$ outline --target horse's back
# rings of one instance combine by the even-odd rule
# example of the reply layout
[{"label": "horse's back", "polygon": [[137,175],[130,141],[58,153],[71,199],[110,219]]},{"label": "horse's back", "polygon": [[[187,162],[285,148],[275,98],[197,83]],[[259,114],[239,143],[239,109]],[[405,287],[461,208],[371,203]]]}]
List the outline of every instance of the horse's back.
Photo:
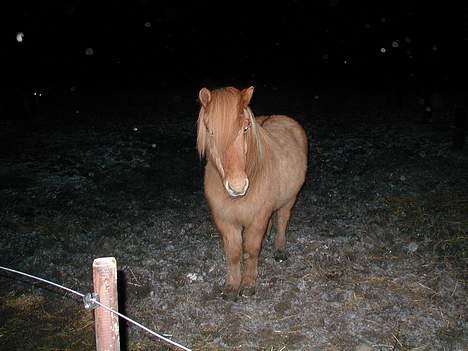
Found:
[{"label": "horse's back", "polygon": [[308,143],[306,134],[302,126],[293,118],[283,115],[272,115],[270,116],[263,116],[257,117],[258,124],[267,131],[273,137],[274,141],[282,147],[303,153],[307,156]]}]

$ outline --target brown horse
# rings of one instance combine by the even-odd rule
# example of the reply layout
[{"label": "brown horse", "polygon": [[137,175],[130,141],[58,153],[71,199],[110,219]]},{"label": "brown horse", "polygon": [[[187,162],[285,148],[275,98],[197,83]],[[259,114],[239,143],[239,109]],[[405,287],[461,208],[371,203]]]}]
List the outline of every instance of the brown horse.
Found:
[{"label": "brown horse", "polygon": [[[297,195],[305,180],[307,165],[308,142],[303,128],[294,120],[286,116],[275,115],[267,117],[254,117],[249,105],[254,89],[250,87],[241,91],[231,86],[211,91],[203,87],[198,94],[201,105],[198,121],[197,146],[201,159],[206,155],[207,159],[204,182],[205,194],[215,222],[223,240],[227,266],[227,271],[223,297],[235,300],[238,294],[249,296],[255,293],[258,259],[265,233],[270,231],[272,215],[276,212],[276,236],[274,241],[275,259],[280,260],[286,259],[286,229]],[[242,257],[244,270],[241,274],[241,261]]]}]

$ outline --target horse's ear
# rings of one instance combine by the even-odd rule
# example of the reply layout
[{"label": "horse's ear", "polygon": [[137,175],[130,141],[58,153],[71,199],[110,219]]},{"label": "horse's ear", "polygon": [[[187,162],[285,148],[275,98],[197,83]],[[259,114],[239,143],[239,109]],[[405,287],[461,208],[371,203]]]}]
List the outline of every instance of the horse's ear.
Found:
[{"label": "horse's ear", "polygon": [[202,88],[199,92],[199,98],[200,102],[204,108],[206,108],[211,99],[211,92],[206,88]]},{"label": "horse's ear", "polygon": [[242,93],[242,98],[244,106],[244,108],[248,106],[252,97],[254,91],[254,87],[252,86],[250,86],[250,87],[243,90],[242,89],[241,95]]}]

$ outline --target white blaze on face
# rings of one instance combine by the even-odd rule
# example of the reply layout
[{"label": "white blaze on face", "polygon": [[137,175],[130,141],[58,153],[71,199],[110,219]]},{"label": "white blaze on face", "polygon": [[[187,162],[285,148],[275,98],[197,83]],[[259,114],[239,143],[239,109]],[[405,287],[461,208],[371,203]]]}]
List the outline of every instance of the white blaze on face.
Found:
[{"label": "white blaze on face", "polygon": [[222,159],[224,175],[223,180],[225,189],[230,197],[239,197],[245,195],[249,186],[249,181],[246,172],[246,153],[247,147],[245,137],[244,129],[242,128],[233,143],[224,151]]}]

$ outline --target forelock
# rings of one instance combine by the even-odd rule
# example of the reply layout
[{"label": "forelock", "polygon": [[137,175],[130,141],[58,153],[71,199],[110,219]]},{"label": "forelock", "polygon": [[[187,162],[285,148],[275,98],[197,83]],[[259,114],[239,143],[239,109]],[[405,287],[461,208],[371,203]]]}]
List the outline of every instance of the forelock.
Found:
[{"label": "forelock", "polygon": [[221,153],[229,145],[233,142],[241,127],[242,120],[240,119],[241,99],[240,91],[231,87],[212,90],[212,98],[205,112],[204,117],[208,127],[213,133],[213,137],[217,148]]}]

